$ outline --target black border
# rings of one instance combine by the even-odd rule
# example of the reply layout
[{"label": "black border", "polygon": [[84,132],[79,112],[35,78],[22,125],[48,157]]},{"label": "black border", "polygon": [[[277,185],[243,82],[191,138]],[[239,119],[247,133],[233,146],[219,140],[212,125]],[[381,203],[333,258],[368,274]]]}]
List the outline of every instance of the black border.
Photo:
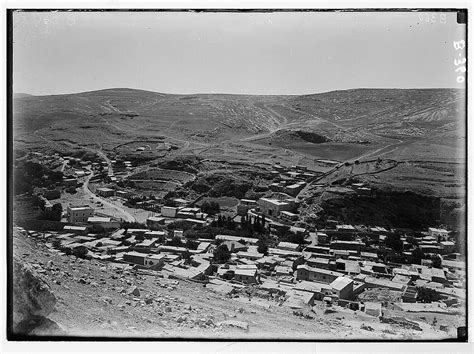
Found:
[{"label": "black border", "polygon": [[[13,302],[13,269],[12,265],[13,257],[13,161],[13,37],[13,12],[20,12],[146,12],[185,12],[206,13],[210,12],[225,13],[258,13],[281,12],[458,12],[462,12],[466,20],[468,16],[468,8],[383,8],[379,9],[371,8],[355,9],[313,9],[309,8],[291,9],[274,8],[270,9],[225,9],[221,8],[171,9],[84,9],[77,8],[69,9],[23,9],[19,8],[13,9],[7,8],[6,13],[6,31],[7,35],[6,48],[7,58],[6,73],[7,111],[6,127],[7,135],[7,156],[6,160],[7,182],[7,219],[7,228],[6,232],[7,238],[7,300],[6,304],[7,324],[7,341],[77,341],[84,342],[88,341],[121,342],[129,341],[146,342],[154,341],[167,342],[187,342],[191,341],[202,342],[213,342],[218,341],[229,342],[325,342],[366,343],[370,342],[377,343],[444,343],[448,342],[463,343],[468,342],[469,335],[468,320],[469,316],[468,281],[466,283],[466,337],[438,340],[433,339],[421,340],[398,340],[344,339],[339,340],[335,339],[326,340],[322,339],[289,339],[217,338],[170,337],[154,338],[132,337],[112,337],[62,336],[35,336],[15,334],[12,330],[13,316],[12,306]],[[465,228],[466,278],[468,279],[469,264],[467,235],[468,229],[468,83],[468,75],[466,70],[465,93],[466,91],[465,110],[466,114],[465,125],[466,138],[465,143]],[[468,25],[466,21],[466,58],[468,63]]]}]

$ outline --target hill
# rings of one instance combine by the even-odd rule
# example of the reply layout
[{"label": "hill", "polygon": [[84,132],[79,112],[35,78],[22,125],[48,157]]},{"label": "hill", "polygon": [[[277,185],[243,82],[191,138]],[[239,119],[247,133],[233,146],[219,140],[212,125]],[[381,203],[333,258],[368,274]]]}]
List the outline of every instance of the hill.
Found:
[{"label": "hill", "polygon": [[[270,96],[207,94],[181,95],[119,88],[64,95],[14,97],[14,128],[17,141],[42,145],[46,141],[64,141],[84,145],[102,143],[104,149],[112,149],[120,142],[152,139],[158,136],[168,139],[180,149],[192,146],[203,149],[218,144],[238,143],[237,149],[243,148],[260,149],[269,147],[292,150],[306,156],[342,160],[369,155],[403,159],[417,154],[419,159],[463,159],[463,149],[465,141],[465,91],[453,89],[358,89],[297,96]],[[281,139],[289,132],[297,132],[290,135],[290,139]]]}]

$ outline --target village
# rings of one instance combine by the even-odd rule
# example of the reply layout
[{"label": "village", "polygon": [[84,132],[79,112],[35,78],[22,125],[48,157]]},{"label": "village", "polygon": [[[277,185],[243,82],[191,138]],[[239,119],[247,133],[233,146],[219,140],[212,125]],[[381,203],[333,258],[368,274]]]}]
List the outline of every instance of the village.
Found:
[{"label": "village", "polygon": [[[327,220],[324,228],[300,227],[298,210],[300,191],[323,174],[298,166],[285,167],[278,164],[273,165],[270,172],[274,178],[265,196],[258,199],[241,199],[236,207],[223,210],[214,202],[200,204],[180,198],[170,198],[166,201],[135,195],[138,202],[133,207],[149,210],[144,223],[115,214],[109,215],[104,212],[103,204],[121,200],[125,204],[134,196],[133,188],[119,188],[120,180],[137,168],[128,161],[120,163],[109,159],[84,161],[70,157],[48,156],[36,153],[34,159],[43,164],[52,164],[65,173],[63,178],[55,184],[56,188],[36,188],[35,195],[42,201],[39,207],[45,212],[52,212],[56,207],[50,202],[78,187],[87,188],[90,182],[99,180],[101,184],[91,192],[90,203],[61,205],[59,221],[49,230],[37,230],[17,227],[20,232],[43,244],[58,255],[73,255],[79,258],[102,262],[120,272],[135,270],[170,279],[184,279],[203,284],[207,290],[230,297],[245,296],[292,309],[295,316],[303,316],[309,320],[315,317],[302,310],[321,305],[329,312],[344,308],[369,315],[384,321],[397,321],[383,316],[389,309],[410,313],[425,313],[457,316],[462,314],[466,299],[466,265],[452,232],[434,225],[425,230],[389,229],[375,225],[347,225],[334,220]],[[372,189],[362,183],[351,183],[348,187],[363,197],[370,198]],[[453,337],[464,327],[453,328],[435,320],[432,324]],[[416,322],[408,321],[408,325],[417,330]]]}]

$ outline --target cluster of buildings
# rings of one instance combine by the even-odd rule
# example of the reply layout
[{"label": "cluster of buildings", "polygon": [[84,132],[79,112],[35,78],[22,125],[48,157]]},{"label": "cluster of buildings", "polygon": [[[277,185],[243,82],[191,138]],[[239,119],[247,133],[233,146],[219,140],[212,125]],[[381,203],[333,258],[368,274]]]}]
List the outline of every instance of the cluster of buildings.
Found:
[{"label": "cluster of buildings", "polygon": [[307,167],[298,165],[294,166],[290,168],[285,167],[279,164],[275,164],[271,173],[274,178],[274,182],[269,187],[270,190],[274,192],[280,192],[290,195],[288,196],[296,197],[299,193],[306,185],[309,181],[317,177],[317,173],[308,171]]},{"label": "cluster of buildings", "polygon": [[[394,231],[379,226],[369,227],[329,223],[327,228],[313,232],[300,227],[290,226],[290,232],[303,235],[305,242],[301,244],[280,241],[274,237],[266,255],[258,252],[258,239],[254,238],[228,235],[218,235],[213,239],[197,239],[197,249],[190,249],[185,246],[187,241],[180,230],[166,231],[166,224],[178,218],[185,220],[208,221],[209,217],[195,208],[184,206],[186,201],[182,201],[182,207],[163,207],[161,215],[152,216],[147,219],[146,228],[122,230],[116,221],[94,214],[94,209],[89,206],[67,206],[67,224],[61,232],[51,232],[41,235],[49,241],[59,240],[62,250],[82,247],[88,250],[87,257],[109,262],[166,273],[171,277],[184,278],[207,282],[211,290],[230,295],[239,288],[251,286],[270,297],[281,299],[282,305],[296,308],[322,301],[365,311],[377,315],[387,306],[408,311],[416,311],[419,289],[426,288],[435,291],[441,300],[432,308],[448,312],[466,301],[465,289],[466,275],[465,263],[458,255],[451,252],[455,243],[449,231],[432,227],[417,237],[413,236],[420,248],[424,248],[430,256],[440,255],[441,267],[433,268],[430,259],[423,259],[421,264],[399,264],[379,259],[378,250],[385,247],[385,241]],[[263,198],[257,201],[242,200],[248,215],[268,215],[268,225],[271,234],[282,224],[270,218],[276,216],[281,218],[284,211],[271,208],[281,205],[268,198]],[[372,289],[383,289],[392,293],[399,300],[390,304],[383,301],[367,304],[358,300],[360,295]],[[224,243],[231,254],[230,260],[218,265],[213,258],[213,250]],[[100,225],[109,231],[109,236],[91,233],[96,225]],[[168,242],[177,236],[183,240],[181,246],[170,246]],[[413,245],[407,241],[407,237],[401,237],[402,241],[409,251]],[[291,204],[293,200],[289,197],[284,203]]]},{"label": "cluster of buildings", "polygon": [[[293,166],[289,169],[276,164],[272,172],[275,182],[268,187],[274,194],[257,200],[241,199],[234,220],[238,222],[244,217],[252,219],[265,215],[271,241],[266,255],[258,252],[257,238],[223,235],[218,235],[212,239],[197,239],[197,249],[188,249],[182,230],[166,231],[166,225],[177,220],[184,220],[198,227],[207,226],[213,219],[185,199],[174,199],[174,206],[159,205],[161,213],[148,217],[144,229],[121,229],[118,220],[98,214],[88,205],[68,206],[66,214],[68,223],[62,231],[39,234],[48,241],[59,240],[61,250],[81,248],[87,249],[87,257],[122,265],[165,273],[172,277],[204,281],[211,290],[230,295],[240,288],[251,286],[270,297],[282,299],[282,305],[297,308],[308,305],[313,306],[316,300],[362,310],[377,317],[384,307],[390,306],[405,311],[417,311],[419,290],[426,287],[439,295],[440,301],[432,307],[433,311],[450,311],[466,301],[466,272],[464,259],[456,252],[456,241],[446,229],[432,228],[418,235],[401,236],[402,255],[410,256],[417,246],[426,257],[420,264],[400,264],[379,259],[379,250],[387,248],[387,238],[399,231],[377,226],[344,225],[329,219],[325,229],[311,231],[295,225],[299,220],[297,195],[317,174],[309,171],[303,166]],[[382,301],[363,302],[358,300],[360,296],[371,289],[383,289],[392,293],[398,300],[390,304]],[[218,265],[213,258],[213,250],[222,243],[231,252],[230,260]],[[304,238],[304,243],[281,242],[276,235],[280,227]],[[95,191],[100,196],[129,198],[131,192],[102,187]],[[361,183],[354,183],[349,187],[360,194],[370,196],[372,191]],[[168,242],[177,237],[182,239],[182,246],[170,246]],[[441,265],[433,268],[432,257],[439,257]],[[93,232],[99,228],[109,233],[107,237]],[[132,168],[126,162],[125,168]]]}]

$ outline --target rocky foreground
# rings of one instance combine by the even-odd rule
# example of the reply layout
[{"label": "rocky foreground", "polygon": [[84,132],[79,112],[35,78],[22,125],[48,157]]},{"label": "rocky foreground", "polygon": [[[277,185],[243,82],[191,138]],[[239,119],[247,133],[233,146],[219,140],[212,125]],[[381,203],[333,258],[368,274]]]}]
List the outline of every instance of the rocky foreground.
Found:
[{"label": "rocky foreground", "polygon": [[212,292],[202,284],[189,281],[171,279],[145,272],[116,270],[104,263],[79,259],[73,256],[65,256],[22,234],[14,233],[13,332],[33,336],[56,336],[180,338],[243,339],[247,338],[320,340],[329,339],[439,339],[452,337],[452,335],[423,322],[418,322],[414,330],[413,321],[405,320],[397,314],[398,321],[383,321],[361,312],[335,307],[330,311],[319,304],[304,311],[308,316],[297,316],[292,309],[282,306],[277,302],[248,296],[244,293],[230,297]]}]

